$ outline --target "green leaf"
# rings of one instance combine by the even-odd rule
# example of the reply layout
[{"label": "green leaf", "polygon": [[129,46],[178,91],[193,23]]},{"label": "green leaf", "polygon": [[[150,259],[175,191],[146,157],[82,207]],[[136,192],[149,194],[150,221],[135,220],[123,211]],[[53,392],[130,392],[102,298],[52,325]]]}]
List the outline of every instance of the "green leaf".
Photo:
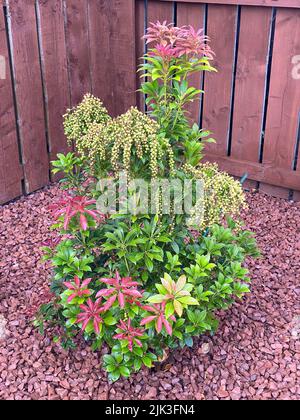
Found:
[{"label": "green leaf", "polygon": [[111,326],[117,324],[118,321],[111,315],[108,315],[108,316],[104,318],[104,323],[107,325]]},{"label": "green leaf", "polygon": [[182,340],[183,338],[183,336],[181,332],[176,330],[174,332],[173,330],[173,335],[179,339]]},{"label": "green leaf", "polygon": [[105,369],[108,373],[112,373],[113,372],[117,369],[115,365],[107,365],[105,368]]},{"label": "green leaf", "polygon": [[193,339],[191,337],[187,337],[186,339],[185,337],[185,344],[189,347],[193,347]]},{"label": "green leaf", "polygon": [[186,283],[186,276],[182,275],[184,276],[181,276],[178,280],[176,284],[176,292],[180,292],[184,287]]},{"label": "green leaf", "polygon": [[149,272],[151,273],[153,271],[154,265],[152,261],[147,257],[145,259],[145,263]]},{"label": "green leaf", "polygon": [[178,301],[185,305],[199,305],[199,303],[196,299],[191,297],[192,296],[186,296],[178,298]]},{"label": "green leaf", "polygon": [[142,360],[138,359],[134,359],[134,368],[136,372],[140,370],[142,366]]},{"label": "green leaf", "polygon": [[186,327],[186,333],[193,333],[195,331],[195,327],[192,325],[190,325]]},{"label": "green leaf", "polygon": [[142,348],[138,347],[136,347],[133,349],[133,353],[140,357],[143,355],[143,351]]},{"label": "green leaf", "polygon": [[114,358],[116,359],[117,363],[121,363],[123,360],[123,355],[120,353],[114,353]]},{"label": "green leaf", "polygon": [[166,300],[166,297],[162,295],[157,295],[159,294],[152,296],[148,299],[148,302],[153,303],[161,303]]},{"label": "green leaf", "polygon": [[168,243],[172,241],[171,239],[165,236],[161,236],[156,240],[159,242],[161,242]]},{"label": "green leaf", "polygon": [[172,242],[171,246],[175,253],[178,254],[180,253],[180,250],[178,244],[176,242]]},{"label": "green leaf", "polygon": [[147,356],[146,356],[142,358],[142,360],[145,366],[149,368],[153,367],[152,366],[152,360]]},{"label": "green leaf", "polygon": [[174,313],[175,311],[174,307],[173,302],[168,302],[166,305],[165,311],[165,315],[167,319],[171,317]]},{"label": "green leaf", "polygon": [[122,376],[126,378],[128,378],[130,375],[130,371],[127,367],[123,366],[122,365],[119,369]]},{"label": "green leaf", "polygon": [[155,285],[160,295],[166,295],[168,293],[164,286],[161,284],[157,284]]},{"label": "green leaf", "polygon": [[110,364],[115,364],[115,360],[113,356],[111,355],[104,355],[103,358],[104,362],[109,365]]},{"label": "green leaf", "polygon": [[111,373],[109,373],[108,377],[110,382],[115,382],[120,378],[121,374],[119,369]]},{"label": "green leaf", "polygon": [[182,316],[183,310],[182,304],[177,300],[174,300],[173,305],[174,303],[174,308],[176,312],[179,316],[180,317]]}]

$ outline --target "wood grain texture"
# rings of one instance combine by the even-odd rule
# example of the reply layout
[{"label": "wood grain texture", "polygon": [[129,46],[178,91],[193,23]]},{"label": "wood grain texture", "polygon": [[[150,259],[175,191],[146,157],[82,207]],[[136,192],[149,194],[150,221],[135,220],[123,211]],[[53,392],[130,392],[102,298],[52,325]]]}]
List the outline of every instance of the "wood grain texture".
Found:
[{"label": "wood grain texture", "polygon": [[[137,67],[143,63],[142,57],[143,57],[145,50],[145,40],[142,39],[145,33],[145,0],[136,0],[136,9],[135,13],[136,27],[135,26],[136,34],[136,63]],[[137,105],[140,110],[144,112],[145,106],[145,98],[143,93],[137,91]],[[137,89],[140,89],[141,83],[144,79],[140,79],[140,73],[137,73]]]},{"label": "wood grain texture", "polygon": [[[300,8],[300,0],[178,0],[186,3],[202,3],[219,4],[234,5],[257,6],[273,7],[294,8]],[[171,2],[175,0],[160,0],[163,2]],[[150,2],[153,0],[149,0]]]},{"label": "wood grain texture", "polygon": [[226,157],[215,155],[206,155],[203,161],[212,162],[216,162],[222,170],[227,172],[234,176],[241,177],[247,172],[249,180],[254,180],[277,186],[299,191],[300,187],[300,174],[295,171],[279,168],[270,164],[263,164],[235,159],[231,157]]},{"label": "wood grain texture", "polygon": [[[293,78],[293,66],[292,61],[294,56],[300,54],[300,10],[283,10],[277,10],[276,27],[273,54],[273,59],[271,75],[270,92],[265,135],[264,152],[263,158],[264,163],[275,165],[279,168],[292,169],[294,160],[295,147],[297,139],[298,126],[300,107],[300,80]],[[298,173],[300,168],[298,164]]]},{"label": "wood grain texture", "polygon": [[218,73],[206,73],[205,77],[203,117],[203,127],[208,129],[213,132],[213,136],[217,142],[216,144],[207,144],[205,150],[209,153],[213,153],[227,156],[227,142],[230,118],[231,93],[234,53],[237,8],[233,6],[213,5],[208,5],[208,18],[207,31],[210,38],[210,44],[216,55],[212,64],[218,71]]},{"label": "wood grain texture", "polygon": [[45,93],[46,105],[49,151],[51,160],[56,158],[57,153],[66,153],[69,149],[64,135],[63,124],[63,116],[70,104],[70,95],[68,73],[64,25],[63,4],[63,0],[39,0],[37,8],[40,22],[40,43],[43,74]]},{"label": "wood grain texture", "polygon": [[22,193],[21,180],[23,177],[22,167],[19,161],[19,153],[16,128],[12,87],[12,83],[11,79],[7,39],[6,34],[4,13],[2,8],[0,8],[0,56],[3,57],[1,62],[0,89],[0,176],[0,205],[21,195]]},{"label": "wood grain texture", "polygon": [[136,58],[135,35],[135,0],[114,0],[110,2],[113,11],[113,18],[111,22],[112,52],[112,61],[114,72],[113,76],[114,98],[114,115],[119,115],[127,111],[130,106],[136,105]]},{"label": "wood grain texture", "polygon": [[162,2],[159,0],[150,0],[152,1],[148,1],[148,27],[150,23],[154,23],[159,20],[161,22],[165,21],[165,20],[169,23],[174,23],[173,20],[173,4],[164,2]]},{"label": "wood grain texture", "polygon": [[85,94],[92,92],[92,86],[90,64],[90,46],[89,39],[88,16],[88,12],[89,2],[86,0],[65,0],[66,39],[71,92],[71,105],[76,106],[82,99]]},{"label": "wood grain texture", "polygon": [[256,7],[243,7],[241,11],[240,31],[235,93],[233,125],[232,132],[232,143],[231,154],[233,158],[256,162],[259,160],[259,154],[263,113],[267,64],[271,19],[271,9],[264,9]]},{"label": "wood grain texture", "polygon": [[89,10],[90,24],[91,57],[94,93],[102,99],[105,105],[113,116],[126,112],[129,107],[136,104],[136,61],[135,38],[135,4],[134,0],[98,0],[90,2]]},{"label": "wood grain texture", "polygon": [[294,201],[299,202],[300,200],[300,191],[294,191],[293,198]]},{"label": "wood grain texture", "polygon": [[[192,25],[196,30],[200,29],[204,27],[204,5],[198,4],[185,4],[181,2],[177,4],[177,26]],[[200,100],[192,102],[188,105],[187,110],[189,113],[189,117],[193,123],[199,124],[200,108],[201,104],[201,100],[203,100],[203,96],[202,94]],[[203,73],[199,74],[196,74],[189,77],[189,81],[190,85],[198,89],[202,89]]]},{"label": "wood grain texture", "polygon": [[288,199],[289,199],[290,194],[290,190],[285,188],[268,184],[263,183],[261,182],[259,186],[259,191],[262,193],[279,198]]},{"label": "wood grain texture", "polygon": [[110,16],[110,8],[108,2],[102,1],[91,1],[89,5],[89,25],[91,56],[91,70],[93,90],[93,94],[101,99],[111,115],[114,111],[114,104],[113,93],[112,78],[111,74],[114,70],[111,64],[111,35],[110,22],[113,16]]},{"label": "wood grain texture", "polygon": [[14,68],[16,97],[18,112],[21,147],[25,179],[25,188],[27,193],[37,190],[47,184],[49,180],[49,161],[45,131],[44,105],[39,54],[37,28],[35,10],[35,2],[32,0],[8,0],[11,23],[11,35],[13,47],[13,60]]}]

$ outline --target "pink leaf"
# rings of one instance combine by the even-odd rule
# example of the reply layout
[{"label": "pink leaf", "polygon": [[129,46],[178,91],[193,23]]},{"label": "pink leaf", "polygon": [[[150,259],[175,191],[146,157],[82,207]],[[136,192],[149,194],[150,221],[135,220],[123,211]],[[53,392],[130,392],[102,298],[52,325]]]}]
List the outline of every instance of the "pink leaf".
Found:
[{"label": "pink leaf", "polygon": [[118,299],[120,307],[123,309],[125,307],[125,303],[124,294],[120,292],[118,295]]},{"label": "pink leaf", "polygon": [[71,303],[73,299],[77,297],[77,293],[73,293],[75,294],[70,295],[67,300],[68,303]]},{"label": "pink leaf", "polygon": [[86,231],[88,229],[88,225],[86,217],[82,214],[80,216],[80,224],[83,230]]},{"label": "pink leaf", "polygon": [[143,319],[140,324],[141,326],[146,325],[150,323],[158,317],[155,316],[150,316],[148,317]]}]

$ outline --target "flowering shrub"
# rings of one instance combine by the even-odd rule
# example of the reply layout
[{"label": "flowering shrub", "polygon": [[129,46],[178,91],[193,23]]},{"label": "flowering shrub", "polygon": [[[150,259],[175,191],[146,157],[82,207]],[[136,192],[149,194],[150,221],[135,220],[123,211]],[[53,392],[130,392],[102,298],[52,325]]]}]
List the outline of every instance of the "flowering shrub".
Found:
[{"label": "flowering shrub", "polygon": [[80,140],[87,132],[91,123],[99,123],[103,124],[110,120],[110,117],[106,109],[98,98],[93,97],[91,94],[86,94],[81,104],[77,107],[72,109],[68,109],[66,114],[64,117],[64,126],[65,134],[69,142]]},{"label": "flowering shrub", "polygon": [[[79,334],[96,350],[106,346],[107,353],[102,360],[110,381],[118,380],[164,359],[170,349],[193,345],[193,338],[207,332],[214,334],[218,325],[216,312],[227,308],[249,291],[248,271],[243,265],[246,256],[258,256],[255,240],[250,232],[243,229],[239,220],[233,221],[245,204],[245,199],[239,182],[219,171],[216,165],[200,164],[205,140],[212,141],[210,133],[190,124],[185,105],[199,96],[200,91],[189,85],[187,76],[196,71],[214,71],[210,64],[213,54],[202,31],[196,31],[190,27],[179,28],[159,22],[152,25],[146,36],[147,42],[155,44],[144,58],[146,63],[140,67],[147,80],[142,86],[142,91],[146,94],[150,117],[133,108],[116,119],[110,118],[100,100],[87,95],[81,105],[65,114],[65,128],[67,137],[73,140],[78,153],[58,156],[53,170],[65,172],[62,188],[69,191],[51,208],[59,237],[44,246],[45,259],[51,261],[54,275],[50,290],[55,296],[52,302],[43,306],[34,323],[43,330],[44,320],[60,333],[54,338],[64,346],[73,347]],[[151,199],[146,195],[145,203],[153,206],[142,212],[143,187],[135,188],[131,181],[137,176],[152,185],[162,180]],[[200,181],[202,188],[200,200],[193,188],[177,194],[181,183]],[[188,195],[193,204],[191,212],[178,211],[178,197]],[[104,212],[102,200],[110,201],[111,195],[118,200],[117,207]],[[171,181],[169,207],[164,201],[167,195],[163,181]],[[124,186],[118,171],[123,171],[127,177]],[[124,206],[124,189],[127,193],[126,200],[131,206]]]}]

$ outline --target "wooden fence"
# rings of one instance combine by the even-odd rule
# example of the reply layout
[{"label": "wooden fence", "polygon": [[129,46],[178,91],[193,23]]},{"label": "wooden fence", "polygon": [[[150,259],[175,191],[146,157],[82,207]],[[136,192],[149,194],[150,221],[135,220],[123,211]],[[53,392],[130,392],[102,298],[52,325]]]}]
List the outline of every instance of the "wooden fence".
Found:
[{"label": "wooden fence", "polygon": [[0,0],[4,3],[0,11],[0,203],[4,203],[23,194],[32,192],[47,184],[51,179],[49,162],[59,153],[67,150],[62,127],[62,116],[66,108],[77,104],[86,91],[100,97],[113,115],[118,115],[135,103],[144,110],[144,99],[136,92],[139,82],[135,72],[138,59],[145,51],[145,45],[141,38],[149,22],[168,20],[180,25],[189,24],[204,28],[211,39],[211,45],[216,53],[215,65],[220,72],[193,79],[195,84],[207,91],[199,103],[194,103],[190,110],[194,120],[214,132],[217,144],[208,146],[206,159],[218,162],[223,169],[236,176],[248,175],[261,190],[286,198],[300,199],[300,0],[60,0]]}]

